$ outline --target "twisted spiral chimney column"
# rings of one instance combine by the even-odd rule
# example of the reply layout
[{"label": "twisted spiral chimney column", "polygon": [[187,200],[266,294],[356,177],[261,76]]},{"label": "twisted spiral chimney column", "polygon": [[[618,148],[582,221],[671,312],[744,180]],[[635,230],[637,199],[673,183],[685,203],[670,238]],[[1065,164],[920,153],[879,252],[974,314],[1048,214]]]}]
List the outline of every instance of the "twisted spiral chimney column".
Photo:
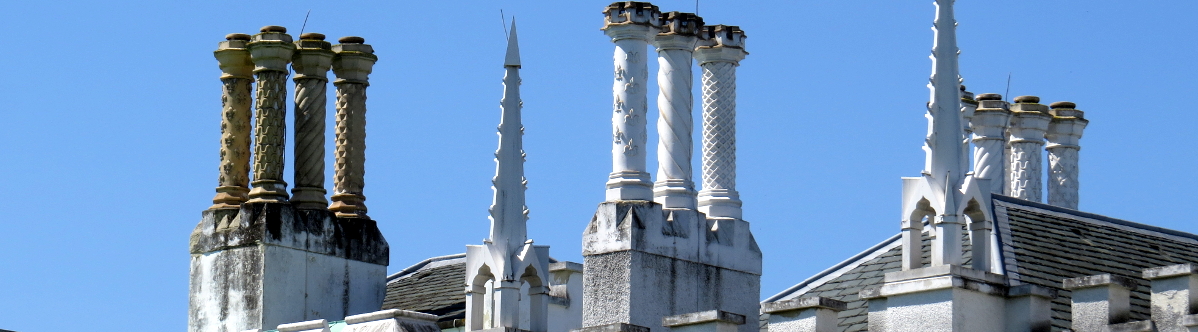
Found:
[{"label": "twisted spiral chimney column", "polygon": [[266,26],[261,29],[261,33],[254,35],[248,46],[255,67],[254,72],[257,86],[254,161],[253,167],[254,175],[253,188],[249,193],[250,202],[284,202],[288,201],[287,184],[283,179],[286,123],[286,79],[289,73],[287,65],[291,60],[295,48],[290,35],[286,34],[286,28],[279,26]]},{"label": "twisted spiral chimney column", "polygon": [[325,209],[329,205],[325,197],[325,132],[327,76],[334,56],[329,42],[324,41],[325,35],[317,33],[305,33],[300,36],[300,40],[295,43],[297,47],[293,60],[295,91],[295,167],[291,202],[298,209]]},{"label": "twisted spiral chimney column", "polygon": [[658,77],[659,94],[658,101],[659,116],[657,127],[659,138],[657,154],[658,158],[657,181],[654,185],[654,200],[667,208],[696,209],[696,193],[692,179],[693,129],[693,98],[692,94],[693,76],[691,67],[694,49],[698,40],[697,34],[704,25],[702,18],[691,13],[669,12],[662,15],[662,31],[654,38],[654,45],[657,49],[659,66]]},{"label": "twisted spiral chimney column", "polygon": [[974,146],[974,170],[973,174],[975,178],[992,180],[990,192],[996,194],[1003,194],[1004,182],[1004,158],[1006,147],[1006,132],[1010,123],[1011,112],[1009,104],[1002,100],[1002,96],[998,94],[986,93],[977,96],[978,105],[970,121]]},{"label": "twisted spiral chimney column", "polygon": [[1048,113],[1048,107],[1039,103],[1040,98],[1033,96],[1022,96],[1014,98],[1016,103],[1011,107],[1013,116],[1009,132],[1007,152],[1008,168],[1006,174],[1006,187],[1003,194],[1013,197],[1036,202],[1042,202],[1042,193],[1043,159],[1041,155],[1044,148],[1045,133],[1052,118]]},{"label": "twisted spiral chimney column", "polygon": [[369,85],[368,78],[377,59],[371,46],[360,37],[351,36],[339,38],[340,44],[332,46],[332,50],[336,53],[332,65],[337,78],[334,84],[336,88],[336,111],[334,191],[333,202],[329,209],[341,218],[368,218],[363,191],[364,186],[365,138],[366,89]]},{"label": "twisted spiral chimney column", "polygon": [[252,113],[250,109],[254,66],[246,47],[252,36],[245,34],[235,33],[226,36],[226,41],[220,42],[218,48],[214,53],[222,71],[222,99],[220,164],[218,185],[211,209],[235,209],[248,199],[249,185],[250,126]]},{"label": "twisted spiral chimney column", "polygon": [[735,136],[736,98],[736,68],[748,53],[744,49],[744,32],[737,26],[714,25],[703,27],[695,57],[702,69],[703,119],[702,175],[703,187],[698,196],[698,208],[710,218],[731,218],[740,219],[742,215],[742,203],[736,190],[736,145]]},{"label": "twisted spiral chimney column", "polygon": [[605,25],[602,29],[615,45],[614,61],[615,65],[613,93],[613,170],[606,185],[606,197],[607,201],[628,200],[653,200],[652,186],[646,164],[646,152],[647,131],[646,127],[648,66],[646,51],[648,40],[656,35],[661,22],[658,7],[646,2],[615,2],[604,9]]},{"label": "twisted spiral chimney column", "polygon": [[1079,142],[1084,130],[1089,121],[1083,118],[1084,112],[1076,109],[1076,104],[1071,102],[1063,101],[1052,103],[1050,113],[1053,117],[1046,133],[1049,167],[1048,204],[1077,210],[1079,185],[1078,174],[1079,151],[1081,148]]}]

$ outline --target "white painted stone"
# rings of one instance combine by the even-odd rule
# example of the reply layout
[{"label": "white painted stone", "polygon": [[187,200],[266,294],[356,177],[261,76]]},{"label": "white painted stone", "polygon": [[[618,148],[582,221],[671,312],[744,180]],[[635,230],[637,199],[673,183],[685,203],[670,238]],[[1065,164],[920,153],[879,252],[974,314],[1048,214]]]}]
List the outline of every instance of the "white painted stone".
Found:
[{"label": "white painted stone", "polygon": [[645,8],[624,7],[625,4],[642,4],[617,2],[607,7],[605,11],[606,23],[603,30],[615,45],[614,59],[613,110],[612,116],[613,132],[612,144],[613,170],[606,185],[607,189],[606,196],[608,201],[623,200],[652,200],[652,186],[646,164],[647,148],[646,144],[647,138],[646,120],[648,112],[647,95],[648,78],[647,51],[648,40],[656,34],[660,23],[660,13],[655,6],[644,2]]},{"label": "white painted stone", "polygon": [[551,302],[548,308],[548,331],[567,331],[581,328],[583,311],[583,264],[562,261],[550,264],[549,269],[550,273],[551,295],[558,298],[565,298],[565,305]]},{"label": "white painted stone", "polygon": [[1195,265],[1189,264],[1177,265],[1146,269],[1143,276],[1151,281],[1151,295],[1150,300],[1152,320],[1158,331],[1166,332],[1189,331],[1188,327],[1184,326],[1183,319],[1187,316],[1198,313],[1198,270]]},{"label": "white painted stone", "polygon": [[698,195],[698,209],[710,218],[723,218],[738,219],[742,218],[742,202],[736,187],[736,68],[748,53],[744,50],[745,44],[745,34],[737,27],[721,25],[705,26],[700,34],[700,41],[694,55],[702,70],[702,118],[703,122],[702,171],[703,188]]},{"label": "white painted stone", "polygon": [[346,326],[340,331],[345,332],[437,332],[442,331],[436,324],[437,316],[413,311],[390,309],[346,317]]},{"label": "white painted stone", "polygon": [[972,139],[974,146],[974,177],[991,180],[991,193],[1003,194],[1004,167],[1006,147],[1006,133],[1010,120],[1011,113],[1007,102],[1001,100],[1001,96],[982,94],[980,98],[978,107],[974,112],[970,122],[972,130]]},{"label": "white painted stone", "polygon": [[693,97],[691,92],[693,83],[692,65],[693,51],[698,40],[695,34],[702,25],[702,19],[692,14],[672,12],[663,16],[663,32],[656,36],[653,43],[657,49],[659,68],[657,79],[659,90],[657,103],[659,112],[657,127],[659,139],[657,152],[658,160],[657,181],[654,185],[654,201],[660,203],[666,208],[696,208],[696,193],[692,179],[693,127]]},{"label": "white painted stone", "polygon": [[329,325],[327,321],[328,320],[320,319],[316,320],[285,324],[280,324],[277,328],[277,332],[329,332]]},{"label": "white painted stone", "polygon": [[1085,128],[1088,124],[1088,120],[1084,119],[1082,111],[1072,108],[1058,107],[1049,111],[1053,116],[1045,136],[1048,142],[1046,148],[1049,152],[1048,197],[1048,204],[1073,209],[1078,209],[1079,183],[1079,163],[1080,139]]},{"label": "white painted stone", "polygon": [[1036,103],[1017,103],[1011,106],[1013,115],[1008,137],[1006,181],[1004,195],[1036,202],[1043,202],[1042,182],[1043,172],[1043,160],[1042,155],[1045,133],[1052,118],[1047,112],[1047,106]]},{"label": "white painted stone", "polygon": [[1126,323],[1130,315],[1130,305],[1129,301],[1130,291],[1135,288],[1135,283],[1125,278],[1105,274],[1101,275],[1066,279],[1063,283],[1063,288],[1071,291],[1071,297],[1072,329],[1076,332],[1104,332],[1110,330],[1109,325],[1114,324]]},{"label": "white painted stone", "polygon": [[1005,310],[1005,332],[1047,332],[1052,330],[1052,300],[1056,295],[1056,291],[1047,288],[1027,284],[1013,287],[1008,291]]}]

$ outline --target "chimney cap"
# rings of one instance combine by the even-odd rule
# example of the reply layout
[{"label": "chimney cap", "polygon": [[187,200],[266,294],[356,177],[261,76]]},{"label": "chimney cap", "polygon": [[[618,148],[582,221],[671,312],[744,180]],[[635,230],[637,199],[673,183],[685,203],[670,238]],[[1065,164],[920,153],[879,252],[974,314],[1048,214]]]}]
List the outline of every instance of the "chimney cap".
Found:
[{"label": "chimney cap", "polygon": [[285,33],[288,31],[285,27],[272,25],[261,27],[260,32],[266,33],[270,32]]},{"label": "chimney cap", "polygon": [[342,37],[338,39],[338,42],[344,44],[361,44],[365,43],[365,41],[363,37],[353,36],[345,36],[347,37]]},{"label": "chimney cap", "polygon": [[984,93],[976,96],[976,100],[980,101],[987,100],[1002,100],[1002,96],[1000,94],[992,93]]},{"label": "chimney cap", "polygon": [[247,34],[239,33],[232,33],[225,36],[225,39],[230,41],[235,40],[247,41],[251,40],[251,36]]},{"label": "chimney cap", "polygon": [[1036,96],[1018,96],[1013,100],[1017,103],[1038,103],[1040,102],[1040,98]]},{"label": "chimney cap", "polygon": [[1059,101],[1051,104],[1050,107],[1053,109],[1074,109],[1076,108],[1076,104],[1072,102],[1066,101]]},{"label": "chimney cap", "polygon": [[326,37],[324,34],[312,32],[307,32],[309,33],[305,33],[301,34],[300,39],[303,40],[320,40],[322,41],[326,39]]},{"label": "chimney cap", "polygon": [[966,86],[962,84],[960,86],[960,91],[966,91]]}]

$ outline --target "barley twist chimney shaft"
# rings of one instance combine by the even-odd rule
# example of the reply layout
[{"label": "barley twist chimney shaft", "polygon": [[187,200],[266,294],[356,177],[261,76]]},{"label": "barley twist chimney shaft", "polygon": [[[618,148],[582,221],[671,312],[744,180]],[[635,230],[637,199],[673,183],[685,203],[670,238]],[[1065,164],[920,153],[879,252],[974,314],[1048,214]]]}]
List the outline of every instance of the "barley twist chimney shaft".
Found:
[{"label": "barley twist chimney shaft", "polygon": [[659,92],[658,101],[659,116],[657,126],[659,138],[657,155],[658,159],[657,181],[654,185],[654,200],[667,208],[696,208],[696,194],[693,181],[692,161],[693,147],[693,98],[692,93],[693,77],[692,70],[693,52],[698,40],[697,34],[704,25],[702,18],[690,13],[670,12],[662,15],[662,31],[654,38],[654,45],[657,49],[659,66],[658,79]]},{"label": "barley twist chimney shaft", "polygon": [[698,209],[711,218],[733,218],[740,219],[742,215],[742,203],[736,188],[736,132],[735,128],[736,108],[736,68],[748,53],[744,49],[744,32],[736,26],[715,25],[704,27],[700,35],[701,39],[694,55],[702,69],[702,112],[703,128],[702,165],[703,187],[698,196]]},{"label": "barley twist chimney shaft", "polygon": [[615,2],[604,9],[605,23],[603,30],[612,40],[615,45],[614,61],[615,65],[613,92],[613,170],[606,185],[606,197],[607,201],[626,200],[653,200],[652,186],[646,164],[646,152],[647,131],[646,127],[648,66],[646,53],[648,40],[657,34],[660,24],[660,13],[657,6],[644,2]]},{"label": "barley twist chimney shaft", "polygon": [[325,35],[317,33],[304,33],[296,43],[297,49],[293,59],[295,90],[295,168],[291,202],[299,209],[326,209],[329,203],[325,198],[325,137],[327,74],[330,68],[334,54],[331,50],[331,43],[324,41]]},{"label": "barley twist chimney shaft", "polygon": [[219,181],[213,203],[212,209],[235,209],[248,199],[249,185],[250,127],[252,113],[250,109],[254,66],[246,47],[251,35],[236,33],[226,36],[226,41],[221,42],[214,53],[220,65],[222,86],[221,147],[220,154]]},{"label": "barley twist chimney shaft", "polygon": [[334,84],[336,88],[336,136],[333,204],[329,208],[340,217],[367,218],[363,192],[364,183],[366,100],[366,89],[369,85],[368,78],[377,59],[371,46],[364,43],[364,38],[351,36],[338,39],[340,43],[331,48],[336,53],[332,65],[337,78]]},{"label": "barley twist chimney shaft", "polygon": [[1004,157],[1006,148],[1006,134],[1011,116],[1010,105],[1002,99],[1001,95],[988,93],[976,96],[979,104],[970,121],[972,132],[972,140],[975,146],[974,153],[974,178],[991,180],[989,191],[995,194],[1003,194],[1004,182]]},{"label": "barley twist chimney shaft", "polygon": [[254,159],[254,175],[253,188],[249,194],[250,202],[285,202],[289,199],[286,191],[287,183],[283,181],[286,123],[286,78],[289,72],[287,66],[290,62],[295,49],[291,36],[287,34],[285,27],[275,26],[262,27],[260,34],[253,36],[248,46],[255,67],[254,72],[257,84]]},{"label": "barley twist chimney shaft", "polygon": [[1049,165],[1048,204],[1077,210],[1079,201],[1078,196],[1079,187],[1078,172],[1080,141],[1083,131],[1088,124],[1088,120],[1084,119],[1082,111],[1076,109],[1076,104],[1069,102],[1056,102],[1051,105],[1050,113],[1053,117],[1050,123],[1046,134]]}]

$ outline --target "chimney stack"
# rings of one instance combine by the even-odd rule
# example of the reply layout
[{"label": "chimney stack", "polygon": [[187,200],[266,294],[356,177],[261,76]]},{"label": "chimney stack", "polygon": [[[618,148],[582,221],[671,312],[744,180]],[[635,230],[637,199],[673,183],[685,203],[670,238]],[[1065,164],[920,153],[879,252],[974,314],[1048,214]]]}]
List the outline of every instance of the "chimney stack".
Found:
[{"label": "chimney stack", "polygon": [[1052,117],[1048,112],[1048,106],[1039,104],[1040,98],[1035,96],[1021,96],[1015,98],[1015,104],[1011,106],[1013,116],[1009,132],[1007,152],[1008,166],[1006,173],[1006,186],[1003,191],[1005,195],[1021,199],[1037,202],[1042,202],[1042,150],[1045,144],[1044,137]]},{"label": "chimney stack", "polygon": [[703,188],[699,193],[698,203],[700,211],[705,213],[709,218],[721,218],[742,219],[742,203],[736,190],[736,132],[735,128],[736,106],[736,68],[748,53],[744,49],[744,33],[738,26],[715,25],[704,27],[700,35],[700,43],[695,52],[695,57],[702,69],[703,125],[702,170]]},{"label": "chimney stack", "polygon": [[325,175],[325,146],[327,73],[330,69],[334,54],[331,50],[331,44],[325,41],[325,35],[317,33],[304,33],[296,43],[297,49],[292,59],[295,72],[293,80],[295,84],[295,136],[294,185],[291,202],[298,209],[326,209],[329,204],[324,195],[328,192],[324,189]]},{"label": "chimney stack", "polygon": [[366,89],[369,85],[368,78],[377,59],[370,44],[364,44],[364,38],[353,36],[339,38],[339,45],[332,46],[332,51],[336,53],[332,63],[333,70],[338,79],[333,83],[336,87],[336,112],[334,194],[332,198],[333,202],[329,209],[341,218],[356,218],[369,219],[363,193],[364,183],[366,100]]},{"label": "chimney stack", "polygon": [[661,15],[658,7],[646,2],[615,2],[604,9],[605,25],[602,29],[616,46],[614,57],[615,64],[613,94],[613,170],[606,185],[606,197],[607,201],[636,200],[650,201],[653,197],[652,186],[646,164],[646,149],[647,131],[646,127],[648,70],[646,52],[648,41],[656,35],[659,29]]},{"label": "chimney stack", "polygon": [[662,15],[662,28],[655,38],[654,43],[658,53],[659,70],[657,79],[659,88],[658,104],[659,116],[657,127],[659,136],[657,181],[654,187],[654,200],[667,209],[696,209],[696,193],[692,179],[693,123],[692,69],[693,53],[698,39],[697,35],[704,25],[703,19],[691,13],[669,12]]},{"label": "chimney stack", "polygon": [[286,34],[286,28],[279,26],[266,26],[261,29],[259,34],[253,36],[248,46],[254,66],[257,87],[254,158],[253,171],[254,175],[253,188],[249,193],[250,202],[288,202],[287,185],[283,180],[286,124],[286,78],[289,73],[288,65],[291,61],[295,48],[290,35]]},{"label": "chimney stack", "polygon": [[222,85],[221,160],[219,171],[219,185],[216,189],[217,193],[213,200],[213,209],[238,209],[240,205],[248,199],[249,183],[250,126],[252,113],[250,109],[254,66],[246,47],[251,38],[248,34],[234,33],[226,36],[226,41],[220,42],[218,50],[214,52],[222,71],[221,79]]},{"label": "chimney stack", "polygon": [[1048,204],[1077,210],[1079,185],[1078,174],[1079,152],[1080,148],[1079,141],[1088,122],[1083,116],[1084,112],[1076,109],[1076,104],[1071,102],[1063,101],[1052,103],[1049,112],[1053,117],[1049,124],[1046,136],[1048,143],[1046,148],[1049,155],[1049,171]]},{"label": "chimney stack", "polygon": [[1003,194],[1004,160],[1006,141],[1006,134],[1011,118],[1010,104],[1002,100],[1002,96],[998,94],[986,93],[977,96],[978,105],[970,121],[972,132],[972,140],[975,146],[974,155],[974,169],[973,174],[975,178],[991,180],[989,191],[995,194]]}]

